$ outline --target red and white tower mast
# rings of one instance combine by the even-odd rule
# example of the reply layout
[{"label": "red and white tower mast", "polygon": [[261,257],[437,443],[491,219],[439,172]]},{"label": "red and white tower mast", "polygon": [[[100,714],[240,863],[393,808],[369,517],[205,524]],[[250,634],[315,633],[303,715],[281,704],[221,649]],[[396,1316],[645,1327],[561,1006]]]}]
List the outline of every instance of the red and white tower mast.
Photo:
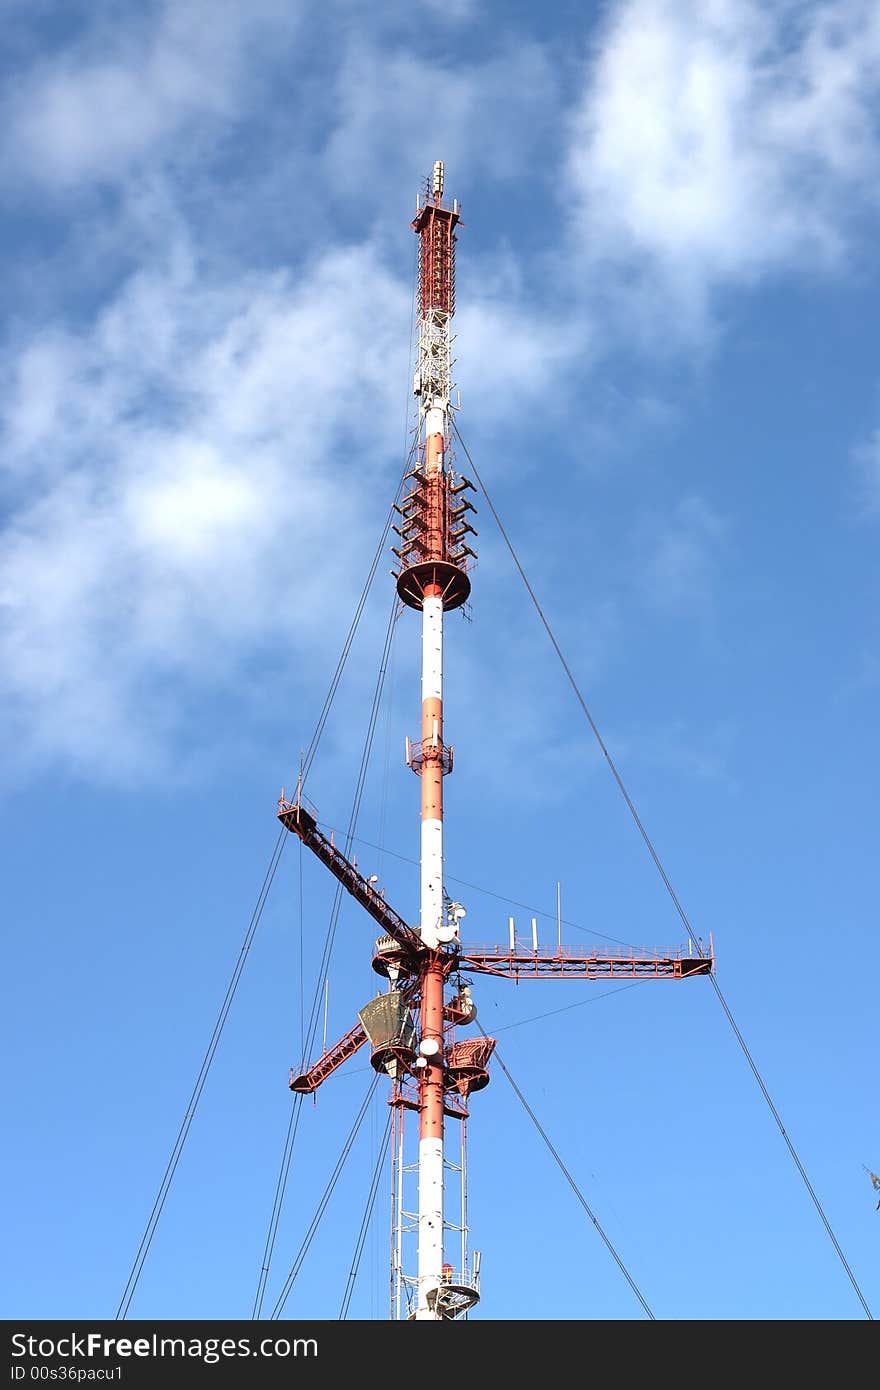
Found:
[{"label": "red and white tower mast", "polygon": [[413,475],[413,488],[403,502],[398,593],[405,604],[422,611],[421,740],[409,750],[409,762],[421,778],[421,861],[420,938],[426,950],[421,969],[420,1052],[425,1061],[418,1074],[419,1141],[418,1276],[416,1318],[437,1318],[436,1298],[443,1274],[444,1098],[444,985],[451,958],[443,948],[454,941],[458,925],[445,912],[443,876],[443,778],[452,768],[452,754],[444,742],[443,703],[443,614],[465,602],[470,590],[464,537],[471,529],[464,516],[470,504],[455,500],[445,462],[450,442],[450,408],[452,389],[451,322],[455,306],[455,229],[460,217],[456,200],[450,208],[443,203],[444,164],[435,164],[430,187],[419,201],[413,227],[419,238],[418,281],[418,354],[414,390],[419,399],[420,459]]},{"label": "red and white tower mast", "polygon": [[[465,494],[474,486],[449,468],[452,382],[451,323],[455,307],[455,247],[460,208],[443,202],[444,165],[438,160],[411,226],[418,237],[418,357],[413,389],[419,401],[418,461],[406,478],[399,513],[396,582],[399,600],[422,615],[421,738],[407,745],[407,763],[421,779],[420,926],[411,926],[320,827],[317,812],[298,788],[295,800],[279,798],[278,817],[312,852],[381,928],[372,967],[390,986],[358,1011],[359,1023],[288,1083],[295,1094],[312,1094],[369,1041],[372,1066],[392,1079],[392,1316],[445,1321],[467,1315],[480,1298],[480,1255],[468,1256],[466,1124],[470,1097],[489,1083],[488,1063],[496,1043],[484,1034],[455,1041],[455,1032],[476,1020],[468,977],[478,975],[519,980],[684,979],[712,973],[714,951],[693,953],[692,944],[668,949],[540,946],[536,918],[528,942],[517,938],[514,920],[509,920],[509,943],[480,946],[459,941],[459,922],[465,911],[446,897],[443,880],[443,779],[453,768],[453,749],[444,743],[443,664],[444,615],[467,602],[470,592],[468,535],[477,535],[467,516],[476,510]],[[456,1222],[444,1217],[444,1176],[457,1171],[462,1204]],[[415,1112],[419,1123],[418,1162],[404,1163],[405,1120]],[[444,1156],[444,1119],[460,1123],[460,1165]],[[444,1261],[444,1226],[460,1235],[459,1269]],[[404,1273],[403,1245],[417,1235],[417,1274]],[[418,1211],[408,1210],[405,1179],[415,1169],[418,1176]]]}]

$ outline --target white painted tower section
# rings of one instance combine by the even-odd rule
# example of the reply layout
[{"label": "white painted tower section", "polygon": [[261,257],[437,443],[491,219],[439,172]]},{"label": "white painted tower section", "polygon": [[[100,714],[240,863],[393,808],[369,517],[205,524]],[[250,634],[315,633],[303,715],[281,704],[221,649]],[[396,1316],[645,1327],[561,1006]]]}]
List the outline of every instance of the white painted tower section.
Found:
[{"label": "white painted tower section", "polygon": [[429,1304],[429,1297],[441,1285],[443,1258],[443,1186],[444,1160],[442,1139],[420,1139],[419,1152],[418,1286],[416,1319],[433,1319],[438,1317]]},{"label": "white painted tower section", "polygon": [[[419,1157],[418,1261],[417,1319],[433,1319],[437,1316],[428,1300],[440,1286],[442,1276],[444,1216],[443,1192],[444,1162],[442,1138],[420,1138]],[[423,943],[435,950],[440,943],[438,932],[443,919],[443,827],[441,818],[425,818],[421,824],[421,933]],[[439,597],[424,597],[422,611],[422,700],[442,701],[443,645],[443,602]],[[432,734],[439,741],[441,731],[437,728]],[[436,1040],[442,1045],[442,1035]]]},{"label": "white painted tower section", "polygon": [[[423,943],[434,950],[439,944],[438,929],[442,923],[443,905],[443,832],[442,819],[429,818],[421,822],[421,934]],[[426,597],[423,601],[422,646],[422,701],[433,698],[442,701],[442,681],[443,605],[440,597]],[[439,741],[440,731],[435,729],[434,736]]]}]

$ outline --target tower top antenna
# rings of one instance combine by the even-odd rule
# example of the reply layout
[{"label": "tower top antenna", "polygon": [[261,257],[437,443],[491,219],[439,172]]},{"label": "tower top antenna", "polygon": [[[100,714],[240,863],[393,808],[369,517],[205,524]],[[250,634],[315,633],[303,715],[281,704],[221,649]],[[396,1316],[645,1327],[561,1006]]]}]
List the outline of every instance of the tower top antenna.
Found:
[{"label": "tower top antenna", "polygon": [[433,166],[432,185],[432,189],[435,200],[438,200],[442,198],[444,187],[444,164],[442,160],[436,160]]}]

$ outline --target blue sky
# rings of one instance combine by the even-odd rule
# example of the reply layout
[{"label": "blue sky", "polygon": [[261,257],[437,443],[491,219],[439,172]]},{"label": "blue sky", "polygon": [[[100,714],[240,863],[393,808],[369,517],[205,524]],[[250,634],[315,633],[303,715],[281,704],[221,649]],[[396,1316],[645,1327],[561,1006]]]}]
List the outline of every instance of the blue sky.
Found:
[{"label": "blue sky", "polygon": [[[879,1305],[875,1200],[861,1164],[880,1165],[876,1112],[878,572],[880,377],[876,352],[879,16],[872,5],[622,0],[601,6],[441,3],[144,3],[5,1],[0,173],[5,202],[0,613],[7,979],[6,1316],[108,1317],[115,1309],[255,900],[275,836],[274,801],[308,743],[406,453],[416,190],[438,156],[463,207],[456,322],[460,426],[698,933],[716,940],[718,977],[863,1289]],[[480,1017],[659,1318],[850,1319],[862,1313],[707,983],[641,984],[610,998],[603,985],[479,983]],[[567,937],[673,945],[681,929],[482,505],[471,622],[449,620],[447,727],[457,758],[447,789],[447,866],[471,942],[505,939],[509,897],[553,914],[560,879]],[[300,1059],[299,853],[288,846],[131,1313],[145,1317],[249,1316],[288,1114],[287,1067]],[[633,1318],[639,1307],[497,1072],[471,1120],[471,1229],[483,1260],[485,1318]],[[358,859],[405,915],[417,915],[418,790],[401,754],[419,719],[417,620],[401,617],[359,827]],[[384,560],[308,788],[328,823],[345,825],[391,589]],[[304,1110],[269,1291],[280,1286],[369,1078],[359,1057]],[[289,1315],[336,1317],[386,1109],[379,1093],[289,1305]],[[329,1036],[346,1031],[373,990],[370,924],[345,905],[331,967]],[[350,1316],[383,1317],[388,1304],[385,1181]],[[319,864],[302,862],[306,999],[313,989],[333,891]]]}]

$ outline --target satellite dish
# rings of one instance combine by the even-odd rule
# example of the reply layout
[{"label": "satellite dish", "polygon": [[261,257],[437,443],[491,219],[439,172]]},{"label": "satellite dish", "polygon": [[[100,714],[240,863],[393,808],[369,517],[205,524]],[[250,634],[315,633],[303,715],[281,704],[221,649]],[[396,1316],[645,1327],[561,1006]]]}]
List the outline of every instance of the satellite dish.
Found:
[{"label": "satellite dish", "polygon": [[455,925],[451,925],[445,924],[438,926],[436,933],[438,942],[446,945],[456,939],[458,932],[457,921]]},{"label": "satellite dish", "polygon": [[440,1048],[440,1042],[435,1038],[426,1037],[422,1039],[419,1044],[419,1050],[422,1055],[427,1057],[436,1055]]}]

